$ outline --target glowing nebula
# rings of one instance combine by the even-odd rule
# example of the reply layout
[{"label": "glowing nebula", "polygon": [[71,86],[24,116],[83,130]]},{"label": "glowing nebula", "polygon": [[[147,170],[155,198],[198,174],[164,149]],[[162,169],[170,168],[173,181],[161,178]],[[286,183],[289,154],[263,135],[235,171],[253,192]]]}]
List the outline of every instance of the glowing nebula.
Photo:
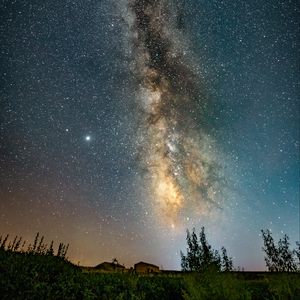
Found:
[{"label": "glowing nebula", "polygon": [[159,216],[172,227],[180,223],[181,219],[196,214],[200,215],[208,213],[212,207],[219,207],[218,195],[220,188],[220,170],[213,149],[213,142],[208,133],[205,113],[208,102],[201,88],[199,76],[189,62],[180,42],[180,32],[177,13],[175,4],[169,1],[141,0],[130,2],[129,6],[132,12],[133,20],[131,26],[134,55],[134,74],[138,82],[137,105],[140,112],[140,128],[138,140],[141,162],[147,172],[154,208]]}]

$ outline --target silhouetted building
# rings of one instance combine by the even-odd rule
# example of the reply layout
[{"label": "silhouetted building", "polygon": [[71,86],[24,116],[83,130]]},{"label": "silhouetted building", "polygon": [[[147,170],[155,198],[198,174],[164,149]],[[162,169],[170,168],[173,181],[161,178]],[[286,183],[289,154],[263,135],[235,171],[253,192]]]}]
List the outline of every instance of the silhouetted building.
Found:
[{"label": "silhouetted building", "polygon": [[158,266],[144,262],[140,262],[134,265],[134,269],[136,273],[141,273],[145,274],[154,273],[159,273],[160,271]]},{"label": "silhouetted building", "polygon": [[109,262],[103,262],[95,267],[95,269],[108,272],[124,272],[125,268],[125,267],[117,263]]}]

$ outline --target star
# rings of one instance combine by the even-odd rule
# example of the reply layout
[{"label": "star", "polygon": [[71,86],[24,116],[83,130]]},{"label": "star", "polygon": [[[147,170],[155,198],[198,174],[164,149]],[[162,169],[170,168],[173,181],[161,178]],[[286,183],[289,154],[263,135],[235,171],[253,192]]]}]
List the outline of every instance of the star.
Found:
[{"label": "star", "polygon": [[[41,231],[47,243],[55,235],[54,243],[61,241],[71,244],[71,261],[95,266],[112,253],[129,266],[144,259],[169,269],[180,269],[180,261],[175,253],[186,248],[186,229],[199,231],[204,225],[212,245],[224,245],[246,269],[265,270],[259,230],[270,227],[276,237],[281,238],[283,232],[290,236],[291,248],[299,238],[299,157],[298,68],[297,9],[295,1],[255,1],[255,6],[245,6],[245,1],[147,1],[131,0],[121,1],[116,7],[107,0],[96,13],[101,23],[94,24],[95,14],[93,1],[64,1],[60,6],[17,5],[4,0],[1,25],[5,48],[0,54],[1,65],[0,124],[0,183],[1,207],[0,220],[1,234],[21,235],[32,240],[43,219],[48,219]],[[79,18],[64,18],[68,11]],[[52,26],[55,34],[47,34]]]}]

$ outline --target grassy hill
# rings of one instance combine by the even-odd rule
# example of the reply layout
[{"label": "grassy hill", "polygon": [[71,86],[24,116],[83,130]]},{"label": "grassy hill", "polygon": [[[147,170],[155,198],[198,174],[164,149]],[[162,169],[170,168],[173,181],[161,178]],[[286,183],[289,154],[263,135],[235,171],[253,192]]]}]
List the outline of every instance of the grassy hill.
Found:
[{"label": "grassy hill", "polygon": [[106,274],[96,273],[86,273],[63,258],[49,255],[42,255],[31,253],[21,253],[0,249],[0,291],[1,299],[105,299],[144,299],[159,300],[168,299],[172,300],[181,299],[189,300],[204,299],[288,299],[295,300],[300,299],[300,273],[258,273],[236,272],[224,273],[220,272],[192,273],[182,273],[181,275],[163,274],[153,276],[129,274],[110,273]]}]

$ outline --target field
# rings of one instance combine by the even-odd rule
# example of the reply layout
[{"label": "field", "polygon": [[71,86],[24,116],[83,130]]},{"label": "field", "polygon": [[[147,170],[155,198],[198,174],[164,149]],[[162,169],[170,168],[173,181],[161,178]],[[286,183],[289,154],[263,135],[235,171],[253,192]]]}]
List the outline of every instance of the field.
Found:
[{"label": "field", "polygon": [[0,250],[0,291],[1,299],[105,299],[144,299],[159,300],[168,299],[172,300],[181,299],[189,300],[204,299],[288,299],[295,300],[300,299],[300,273],[272,273],[234,272],[224,273],[220,272],[190,273],[147,275],[111,273],[106,274],[82,272],[81,268],[77,267],[63,259],[58,257],[6,251]]}]

